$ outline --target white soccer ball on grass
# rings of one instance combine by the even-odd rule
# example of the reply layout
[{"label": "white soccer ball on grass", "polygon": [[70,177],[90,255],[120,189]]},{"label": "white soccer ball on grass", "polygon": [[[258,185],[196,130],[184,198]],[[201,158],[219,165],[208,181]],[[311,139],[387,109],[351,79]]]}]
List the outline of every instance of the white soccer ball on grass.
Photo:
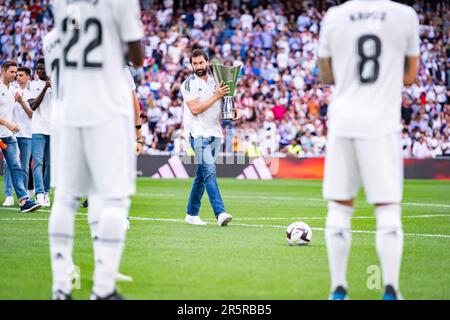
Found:
[{"label": "white soccer ball on grass", "polygon": [[288,226],[286,233],[286,239],[291,246],[306,245],[310,244],[312,240],[312,231],[311,227],[307,224],[303,222],[294,222]]}]

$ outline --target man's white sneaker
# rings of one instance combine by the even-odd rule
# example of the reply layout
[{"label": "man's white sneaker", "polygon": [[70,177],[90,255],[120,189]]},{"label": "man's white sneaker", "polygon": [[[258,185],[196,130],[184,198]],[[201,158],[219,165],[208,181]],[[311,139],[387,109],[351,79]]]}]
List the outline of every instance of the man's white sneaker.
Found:
[{"label": "man's white sneaker", "polygon": [[45,198],[43,193],[41,193],[36,195],[36,202],[42,206],[40,207],[46,207],[45,202]]},{"label": "man's white sneaker", "polygon": [[14,206],[14,197],[12,196],[7,196],[5,199],[5,200],[2,206],[7,207]]},{"label": "man's white sneaker", "polygon": [[220,226],[225,226],[232,220],[232,216],[229,214],[224,212],[224,213],[219,214],[218,218],[217,218],[219,227]]},{"label": "man's white sneaker", "polygon": [[44,206],[46,207],[50,207],[51,205],[50,200],[49,193],[44,193]]},{"label": "man's white sneaker", "polygon": [[206,225],[207,223],[202,221],[199,217],[200,216],[196,216],[186,215],[185,222],[189,224],[196,225]]}]

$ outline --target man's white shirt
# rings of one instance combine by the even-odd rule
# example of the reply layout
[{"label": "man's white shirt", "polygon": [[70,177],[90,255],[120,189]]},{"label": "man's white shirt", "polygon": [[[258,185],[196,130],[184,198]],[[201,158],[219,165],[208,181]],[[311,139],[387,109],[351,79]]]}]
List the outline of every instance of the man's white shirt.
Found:
[{"label": "man's white shirt", "polygon": [[[21,105],[17,102],[15,102],[13,112],[13,122],[20,127],[20,131],[15,134],[16,137],[21,138],[32,138],[32,128],[31,130],[32,120],[28,116]],[[21,95],[26,102],[31,99],[31,95],[30,91],[28,87],[24,89],[19,87],[14,91]]]},{"label": "man's white shirt", "polygon": [[214,95],[216,84],[214,78],[209,74],[206,82],[196,75],[192,75],[181,84],[181,91],[183,98],[183,117],[185,132],[185,134],[191,134],[193,138],[204,137],[218,137],[222,138],[222,132],[220,122],[221,105],[220,101],[215,102],[209,109],[197,115],[193,115],[186,102],[199,98],[199,102],[205,101]]},{"label": "man's white shirt", "polygon": [[385,0],[359,1],[353,0],[336,7],[330,8],[322,21],[318,54],[320,58],[332,58],[332,69],[336,85],[332,95],[329,110],[329,134],[349,138],[365,138],[376,137],[400,131],[401,115],[400,109],[404,72],[404,62],[406,56],[419,56],[419,24],[417,15],[411,7]]},{"label": "man's white shirt", "polygon": [[[49,87],[46,92],[44,98],[38,108],[33,112],[32,123],[31,127],[32,129],[32,134],[39,134],[50,135],[51,130],[52,104],[53,104],[52,97],[52,89],[53,88]],[[41,79],[30,82],[30,93],[32,99],[36,99],[41,93],[44,89],[46,81],[40,80]]]},{"label": "man's white shirt", "polygon": [[[140,8],[138,0],[115,0],[94,2],[90,1],[78,1],[73,4],[79,14],[72,16],[68,14],[66,1],[60,0],[55,0],[54,4],[55,26],[60,36],[61,44],[66,50],[62,62],[61,82],[72,86],[62,91],[61,104],[61,120],[64,126],[83,127],[99,125],[108,121],[116,115],[133,116],[132,101],[126,75],[123,70],[124,62],[123,44],[141,40],[144,34],[140,17]],[[80,29],[74,29],[68,21],[75,19]],[[80,33],[80,41],[72,44],[76,32]]]},{"label": "man's white shirt", "polygon": [[[10,84],[8,88],[1,80],[0,82],[0,118],[9,122],[13,122],[13,111],[15,102],[15,98],[14,94],[16,89]],[[13,132],[9,130],[6,126],[0,124],[0,138],[12,137]]]}]

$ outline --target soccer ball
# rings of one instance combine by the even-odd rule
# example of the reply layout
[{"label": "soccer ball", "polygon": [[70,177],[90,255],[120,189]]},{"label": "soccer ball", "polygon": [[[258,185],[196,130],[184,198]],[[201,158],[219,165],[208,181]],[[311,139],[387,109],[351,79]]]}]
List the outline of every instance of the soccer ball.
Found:
[{"label": "soccer ball", "polygon": [[303,222],[294,222],[288,226],[286,234],[286,239],[291,246],[298,245],[309,245],[312,239],[312,231],[309,225]]}]

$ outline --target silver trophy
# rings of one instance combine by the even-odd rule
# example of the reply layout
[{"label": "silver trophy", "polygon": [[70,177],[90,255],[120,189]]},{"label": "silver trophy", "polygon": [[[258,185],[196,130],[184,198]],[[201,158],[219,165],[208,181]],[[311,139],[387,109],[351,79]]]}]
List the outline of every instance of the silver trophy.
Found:
[{"label": "silver trophy", "polygon": [[242,66],[237,66],[231,67],[223,65],[214,64],[212,66],[213,70],[213,74],[217,85],[219,85],[222,81],[224,85],[228,85],[230,90],[228,95],[224,96],[221,101],[222,117],[223,120],[230,120],[235,119],[236,115],[234,103],[234,95],[236,87],[236,83]]}]

